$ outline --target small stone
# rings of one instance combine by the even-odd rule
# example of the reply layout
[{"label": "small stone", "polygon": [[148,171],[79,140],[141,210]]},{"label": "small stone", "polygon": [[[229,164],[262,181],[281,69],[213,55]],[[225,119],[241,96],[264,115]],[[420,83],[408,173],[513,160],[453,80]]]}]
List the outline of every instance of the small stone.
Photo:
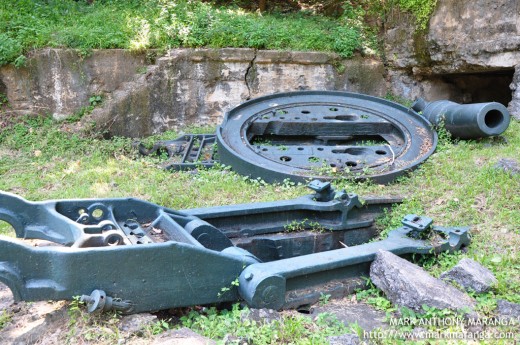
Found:
[{"label": "small stone", "polygon": [[371,265],[370,272],[370,277],[373,283],[384,292],[389,300],[393,303],[399,306],[408,308],[420,313],[424,312],[423,305],[440,309],[462,310],[471,311],[475,308],[475,301],[466,294],[439,279],[433,277],[420,267],[387,251],[381,250],[376,254],[376,257]]},{"label": "small stone", "polygon": [[516,175],[520,174],[520,165],[518,161],[514,159],[509,159],[503,158],[498,160],[498,161],[494,166],[494,168],[502,170],[512,175]]},{"label": "small stone", "polygon": [[148,326],[156,322],[157,320],[157,316],[147,313],[142,313],[140,314],[134,314],[123,317],[120,322],[118,327],[120,331],[131,333],[138,333]]},{"label": "small stone", "polygon": [[259,309],[252,309],[245,310],[242,312],[241,319],[242,321],[247,320],[255,321],[259,324],[268,324],[274,321],[281,321],[281,316],[279,312],[271,309],[264,309],[266,308]]},{"label": "small stone", "polygon": [[384,329],[387,327],[387,323],[385,323],[386,313],[382,311],[374,309],[373,307],[364,303],[346,303],[341,300],[334,300],[324,305],[315,307],[310,315],[315,319],[321,314],[325,313],[333,315],[341,322],[346,325],[358,323],[356,324],[364,330],[369,331],[376,329]]},{"label": "small stone", "polygon": [[472,259],[464,258],[458,264],[448,271],[441,274],[440,279],[449,280],[456,282],[467,290],[472,290],[478,293],[482,293],[488,291],[491,287],[497,283],[497,281],[493,273]]},{"label": "small stone", "polygon": [[241,337],[238,337],[231,334],[226,334],[222,341],[225,345],[249,345],[253,343],[248,341],[248,340]]},{"label": "small stone", "polygon": [[361,342],[357,334],[344,334],[344,335],[336,336],[330,336],[326,339],[328,340],[330,345],[359,345]]},{"label": "small stone", "polygon": [[510,302],[503,300],[498,300],[497,303],[497,313],[499,318],[502,318],[515,321],[520,324],[520,304],[518,304]]}]

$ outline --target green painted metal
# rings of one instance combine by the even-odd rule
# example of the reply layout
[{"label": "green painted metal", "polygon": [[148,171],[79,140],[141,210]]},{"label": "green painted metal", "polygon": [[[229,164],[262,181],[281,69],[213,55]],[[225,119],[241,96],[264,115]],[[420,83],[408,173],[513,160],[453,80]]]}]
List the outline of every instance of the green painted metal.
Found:
[{"label": "green painted metal", "polygon": [[447,131],[454,137],[464,139],[473,139],[491,136],[499,135],[505,131],[508,127],[510,122],[510,114],[505,106],[496,102],[465,104],[460,104],[446,100],[435,101],[429,103],[420,98],[412,105],[412,109],[420,113],[434,125],[439,125],[442,123]]},{"label": "green painted metal", "polygon": [[[310,186],[316,193],[291,200],[176,211],[134,198],[115,199],[58,200],[31,202],[13,194],[0,191],[0,219],[9,222],[14,228],[18,239],[0,236],[0,280],[10,288],[16,300],[60,300],[82,295],[90,311],[114,309],[131,313],[194,305],[244,300],[252,307],[294,307],[319,298],[319,293],[336,284],[345,287],[351,279],[365,274],[376,250],[385,249],[401,255],[409,253],[427,253],[431,250],[455,250],[468,243],[467,230],[460,228],[447,229],[433,228],[434,233],[444,234],[437,243],[415,237],[428,232],[431,221],[415,216],[405,220],[406,227],[393,231],[387,240],[365,243],[375,236],[374,218],[398,199],[372,198],[362,204],[355,194],[332,190],[330,183],[313,181]],[[34,246],[19,239],[46,239],[52,245]],[[289,226],[297,222],[298,232]]]},{"label": "green painted metal", "polygon": [[217,130],[218,153],[220,162],[231,167],[238,173],[256,178],[260,177],[267,182],[281,182],[286,179],[303,182],[313,179],[329,180],[339,177],[359,180],[370,179],[378,183],[388,183],[409,171],[413,170],[434,152],[437,142],[437,136],[426,119],[412,110],[401,105],[381,98],[360,94],[336,91],[300,91],[275,94],[261,97],[248,101],[230,110]]},{"label": "green painted metal", "polygon": [[133,146],[138,149],[139,153],[146,156],[151,155],[155,155],[166,159],[161,163],[161,167],[168,170],[191,170],[200,167],[208,168],[213,167],[217,159],[216,150],[216,134],[185,134],[174,140],[162,140],[155,143],[152,148],[148,149],[140,142],[134,142]]}]

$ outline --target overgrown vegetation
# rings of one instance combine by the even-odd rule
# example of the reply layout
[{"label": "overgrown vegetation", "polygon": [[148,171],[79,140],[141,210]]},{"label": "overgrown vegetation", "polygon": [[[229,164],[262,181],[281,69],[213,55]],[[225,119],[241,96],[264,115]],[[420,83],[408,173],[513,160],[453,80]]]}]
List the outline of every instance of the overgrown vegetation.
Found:
[{"label": "overgrown vegetation", "polygon": [[362,46],[362,25],[353,19],[353,13],[347,12],[339,18],[328,17],[308,11],[301,11],[294,13],[266,13],[248,12],[236,6],[218,7],[208,2],[181,0],[97,0],[90,5],[84,1],[62,0],[14,0],[0,2],[0,65],[13,62],[18,66],[25,64],[25,56],[31,49],[45,47],[71,48],[78,49],[82,55],[88,55],[91,49],[124,48],[139,51],[152,48],[163,49],[178,47],[247,47],[265,49],[277,49],[334,51],[345,57],[351,56],[355,50]]},{"label": "overgrown vegetation", "polygon": [[287,315],[281,320],[277,320],[270,323],[261,323],[242,317],[248,311],[240,308],[236,303],[231,310],[218,311],[214,308],[209,308],[202,312],[192,311],[187,315],[181,318],[182,326],[190,328],[203,335],[212,339],[222,339],[231,335],[240,343],[269,344],[325,344],[327,336],[339,335],[353,332],[350,328],[341,323],[334,315],[326,313],[320,314],[313,320],[298,314]]},{"label": "overgrown vegetation", "polygon": [[[434,10],[438,0],[398,0],[398,5],[402,10],[407,11],[413,14],[418,27],[423,30],[427,28],[430,17]],[[389,3],[393,3],[390,0]]]}]

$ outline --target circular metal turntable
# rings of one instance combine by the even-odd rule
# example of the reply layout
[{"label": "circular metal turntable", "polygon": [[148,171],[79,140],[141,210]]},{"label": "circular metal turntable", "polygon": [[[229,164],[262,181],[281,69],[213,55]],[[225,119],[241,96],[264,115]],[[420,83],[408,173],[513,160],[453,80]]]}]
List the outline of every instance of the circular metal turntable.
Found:
[{"label": "circular metal turntable", "polygon": [[412,110],[393,102],[379,98],[355,93],[327,91],[305,91],[276,94],[262,97],[243,103],[227,113],[222,124],[217,130],[217,139],[220,162],[231,167],[239,173],[270,182],[281,182],[288,178],[294,181],[302,182],[317,178],[328,180],[336,178],[371,179],[378,183],[387,183],[406,172],[415,168],[434,152],[437,142],[437,135],[427,120]]}]

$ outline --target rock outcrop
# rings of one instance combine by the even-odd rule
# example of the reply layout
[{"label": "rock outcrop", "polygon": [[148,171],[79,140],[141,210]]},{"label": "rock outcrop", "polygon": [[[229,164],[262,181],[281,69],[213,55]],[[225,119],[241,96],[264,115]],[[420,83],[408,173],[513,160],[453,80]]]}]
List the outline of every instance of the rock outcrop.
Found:
[{"label": "rock outcrop", "polygon": [[520,3],[515,0],[461,0],[457,1],[445,0],[438,0],[436,8],[430,19],[428,29],[422,30],[417,28],[411,15],[391,12],[385,25],[385,54],[392,71],[390,75],[394,92],[408,98],[425,97],[431,100],[446,98],[459,102],[497,101],[509,106],[509,110],[514,117],[520,117],[520,24]]},{"label": "rock outcrop", "polygon": [[478,293],[482,293],[487,291],[498,282],[492,272],[475,261],[467,258],[464,258],[456,265],[451,269],[441,274],[440,278],[444,280],[452,280],[468,290],[472,290]]},{"label": "rock outcrop", "polygon": [[423,269],[406,260],[399,257],[394,254],[384,250],[380,250],[376,255],[375,259],[371,265],[370,272],[370,277],[375,286],[381,289],[392,303],[402,307],[406,307],[420,313],[424,313],[423,305],[440,309],[447,309],[465,311],[471,311],[475,306],[475,301],[467,295],[454,287],[430,275]]}]

